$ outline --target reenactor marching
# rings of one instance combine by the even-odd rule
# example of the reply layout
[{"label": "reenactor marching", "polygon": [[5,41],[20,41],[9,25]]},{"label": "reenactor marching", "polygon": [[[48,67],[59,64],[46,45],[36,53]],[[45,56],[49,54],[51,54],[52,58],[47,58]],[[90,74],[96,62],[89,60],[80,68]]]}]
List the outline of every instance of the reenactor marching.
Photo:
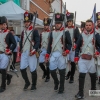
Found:
[{"label": "reenactor marching", "polygon": [[24,22],[25,28],[22,33],[21,36],[21,46],[20,44],[22,54],[21,55],[20,69],[21,71],[22,76],[25,82],[24,90],[27,90],[30,85],[30,82],[28,78],[26,70],[28,66],[29,66],[32,77],[32,82],[31,91],[35,90],[36,89],[37,79],[37,69],[36,71],[37,66],[37,62],[36,51],[38,50],[40,42],[40,38],[39,35],[38,30],[35,29],[32,23],[33,19],[33,14],[31,13],[25,12],[24,15]]},{"label": "reenactor marching", "polygon": [[[59,94],[60,94],[64,92],[64,88],[65,74],[66,62],[66,58],[67,54],[69,54],[72,45],[70,35],[68,31],[67,31],[64,33],[63,33],[64,29],[62,25],[63,25],[64,18],[64,14],[58,13],[56,13],[54,19],[55,17],[54,21],[55,19],[55,30],[50,33],[48,46],[47,53],[45,56],[46,62],[49,61],[50,64],[49,67],[51,74],[52,77],[54,81],[54,90],[57,91],[57,89]],[[60,80],[58,80],[56,71],[57,69],[59,70]],[[63,40],[63,35],[64,35],[65,33],[65,36]],[[58,89],[59,87],[59,91]],[[66,45],[63,45],[64,44]],[[63,49],[64,48],[66,49]]]},{"label": "reenactor marching", "polygon": [[[98,34],[99,33],[100,36],[100,12],[99,12],[97,13],[96,14],[97,24],[95,30]],[[98,84],[100,84],[100,57],[98,55],[97,60],[97,76],[99,77],[99,81]]]},{"label": "reenactor marching", "polygon": [[7,85],[9,85],[11,81],[12,75],[8,74],[7,73],[7,69],[11,55],[16,46],[16,42],[12,34],[12,33],[9,32],[8,28],[8,24],[7,20],[5,16],[1,17],[0,18],[0,30],[1,28],[0,35],[0,72],[2,76],[1,75],[1,80],[0,93],[5,91],[6,89],[6,78],[7,80]]},{"label": "reenactor marching", "polygon": [[[84,86],[86,73],[89,73],[91,80],[91,90],[96,90],[96,71],[95,62],[94,62],[96,57],[100,54],[100,38],[99,33],[97,33],[94,31],[93,24],[92,20],[87,20],[85,24],[85,30],[80,36],[76,44],[77,46],[75,52],[75,56],[74,60],[76,64],[78,61],[79,73],[79,92],[74,96],[78,99],[83,99],[84,97]],[[79,52],[80,54],[80,59],[79,56]],[[95,49],[96,47],[96,51]]]},{"label": "reenactor marching", "polygon": [[[67,19],[66,25],[67,25],[65,30],[68,31],[69,31],[71,39],[72,44],[73,48],[72,46],[70,53],[69,54],[69,61],[71,66],[72,67],[68,69],[70,69],[67,75],[66,74],[66,79],[67,81],[70,77],[69,83],[73,83],[74,81],[74,77],[76,66],[75,62],[74,61],[75,52],[76,44],[75,46],[77,39],[78,41],[78,38],[80,34],[78,27],[74,27],[76,26],[72,24],[74,24],[74,13],[71,13],[67,11],[66,17]],[[67,67],[68,67],[68,66],[67,65]]]},{"label": "reenactor marching", "polygon": [[[46,63],[45,65],[45,55],[47,53],[47,46],[48,46],[48,37],[49,37],[49,33],[50,33],[50,27],[49,27],[50,26],[51,20],[50,18],[44,18],[43,23],[44,24],[44,29],[43,32],[40,34],[40,51],[42,52],[40,53],[40,57],[39,57],[39,65],[43,71],[43,76],[42,76],[42,79],[47,78],[45,79],[45,82],[48,82],[50,78],[50,72],[49,72],[49,62]],[[46,66],[45,66],[46,65]]]}]

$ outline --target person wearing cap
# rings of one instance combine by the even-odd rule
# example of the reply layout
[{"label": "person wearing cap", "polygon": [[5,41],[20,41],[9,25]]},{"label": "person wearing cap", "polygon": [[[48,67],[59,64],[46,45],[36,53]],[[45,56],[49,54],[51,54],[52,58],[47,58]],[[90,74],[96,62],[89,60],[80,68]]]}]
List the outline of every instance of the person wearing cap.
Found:
[{"label": "person wearing cap", "polygon": [[81,21],[81,25],[80,30],[81,28],[81,34],[85,29],[85,22]]},{"label": "person wearing cap", "polygon": [[[76,66],[75,62],[74,61],[75,52],[76,44],[77,39],[78,40],[80,33],[78,27],[75,27],[73,24],[74,19],[73,21],[74,17],[74,13],[71,13],[67,11],[66,16],[67,22],[66,23],[67,27],[66,25],[66,31],[69,31],[72,43],[73,48],[72,46],[71,50],[69,54],[69,57],[68,58],[71,66],[72,67],[68,69],[70,69],[66,76],[66,80],[68,80],[70,77],[69,83],[73,83],[74,81],[74,77]],[[67,68],[68,68],[68,67],[67,66]]]},{"label": "person wearing cap", "polygon": [[[66,55],[69,54],[72,45],[70,35],[68,31],[67,31],[64,33],[65,35],[64,39],[63,36],[64,27],[62,26],[64,19],[64,14],[58,13],[56,13],[55,16],[55,30],[50,33],[48,46],[47,50],[47,54],[45,55],[45,59],[47,63],[49,61],[50,64],[49,67],[51,74],[52,77],[54,81],[54,90],[57,91],[57,89],[59,94],[60,94],[64,92],[64,88],[65,76],[66,60]],[[58,80],[56,71],[57,69],[59,70],[60,80]],[[64,41],[65,43],[62,42]],[[59,91],[58,89],[59,86]]]},{"label": "person wearing cap", "polygon": [[[89,73],[91,81],[91,90],[96,90],[96,69],[95,62],[95,58],[100,55],[100,37],[99,33],[94,34],[94,29],[92,19],[91,21],[90,19],[86,21],[85,26],[85,30],[80,36],[77,41],[77,46],[75,52],[75,57],[74,59],[75,63],[78,63],[79,71],[79,90],[77,94],[74,96],[78,99],[83,99],[84,97],[84,86],[86,73]],[[94,42],[94,35],[95,37],[95,41],[97,42]],[[97,48],[96,49],[96,50],[93,49]],[[80,55],[80,59],[79,57]]]},{"label": "person wearing cap", "polygon": [[[96,18],[97,22],[96,20],[97,24],[95,28],[95,30],[98,34],[99,33],[100,36],[100,12],[97,12],[96,14]],[[100,57],[97,57],[97,76],[99,77],[98,81],[99,79],[98,84],[100,84],[100,62],[99,64],[100,60]]]},{"label": "person wearing cap", "polygon": [[7,83],[9,85],[11,81],[12,75],[8,74],[7,73],[7,67],[9,63],[10,57],[12,53],[16,46],[16,42],[12,34],[13,33],[10,33],[8,29],[8,25],[7,18],[4,16],[3,15],[0,19],[0,26],[1,30],[0,35],[0,71],[2,75],[1,78],[1,80],[0,93],[5,91],[6,89],[6,78],[8,80]]},{"label": "person wearing cap", "polygon": [[37,70],[36,72],[37,62],[36,51],[38,50],[40,43],[40,39],[39,34],[37,28],[36,30],[32,24],[33,18],[33,14],[28,12],[25,12],[24,15],[24,25],[25,27],[21,35],[20,52],[22,52],[21,56],[20,67],[21,72],[22,76],[23,80],[24,78],[25,84],[23,90],[27,90],[30,85],[30,82],[28,78],[26,70],[28,66],[29,66],[32,77],[32,82],[31,91],[32,91],[36,90],[37,76]]},{"label": "person wearing cap", "polygon": [[[12,75],[7,73],[7,78],[6,76],[7,84],[8,85],[10,85],[12,77]],[[2,27],[1,18],[3,17],[0,17],[0,33],[2,33]],[[2,75],[1,71],[0,69],[0,72]]]},{"label": "person wearing cap", "polygon": [[[48,62],[45,64],[45,55],[47,53],[48,37],[49,37],[49,33],[50,33],[50,27],[49,27],[51,22],[51,19],[50,18],[44,18],[43,23],[44,24],[44,29],[43,32],[40,34],[40,49],[41,49],[41,52],[39,57],[39,65],[43,71],[43,76],[42,76],[42,79],[47,78],[45,79],[45,82],[48,82],[50,78],[50,72],[49,72],[49,62]],[[46,66],[45,65],[46,65]],[[46,68],[45,68],[46,67]]]}]

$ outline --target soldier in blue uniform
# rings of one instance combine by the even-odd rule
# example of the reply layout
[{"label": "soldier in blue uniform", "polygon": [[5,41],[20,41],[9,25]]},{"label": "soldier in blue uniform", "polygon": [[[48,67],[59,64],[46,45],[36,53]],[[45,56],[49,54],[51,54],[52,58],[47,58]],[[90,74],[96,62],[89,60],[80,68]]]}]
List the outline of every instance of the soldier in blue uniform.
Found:
[{"label": "soldier in blue uniform", "polygon": [[8,29],[8,25],[7,20],[5,16],[4,16],[0,18],[0,22],[1,26],[0,24],[1,29],[0,34],[0,71],[2,75],[1,78],[1,80],[0,93],[5,91],[6,89],[6,78],[8,80],[7,83],[9,85],[11,81],[12,76],[8,74],[7,73],[7,67],[9,63],[10,57],[12,53],[16,46],[16,42],[12,34],[13,33],[10,33]]},{"label": "soldier in blue uniform", "polygon": [[[97,12],[96,14],[97,24],[95,28],[95,30],[98,34],[99,33],[100,36],[100,12]],[[97,59],[97,71],[98,81],[99,79],[98,84],[100,84],[100,62],[99,64],[100,60],[100,56],[98,56]]]},{"label": "soldier in blue uniform", "polygon": [[66,25],[67,25],[65,30],[68,31],[69,31],[71,39],[72,44],[73,48],[72,46],[71,50],[69,54],[69,59],[68,57],[71,67],[72,68],[68,68],[72,70],[69,70],[68,74],[66,75],[66,79],[67,81],[70,77],[69,83],[73,83],[74,81],[74,77],[76,65],[74,61],[75,51],[76,45],[76,41],[77,41],[80,34],[78,27],[76,27],[72,24],[75,24],[73,23],[74,19],[74,13],[67,12],[66,16],[67,20]]},{"label": "soldier in blue uniform", "polygon": [[37,76],[37,70],[36,72],[37,65],[37,61],[36,52],[39,47],[40,43],[40,39],[39,35],[38,30],[35,29],[32,23],[33,18],[33,14],[31,13],[25,12],[24,15],[24,23],[25,27],[21,35],[21,44],[20,44],[22,55],[21,53],[21,58],[20,67],[21,73],[24,80],[25,81],[24,90],[27,90],[30,85],[30,84],[27,74],[26,70],[28,66],[29,66],[32,77],[32,82],[31,91],[32,91],[36,90]]},{"label": "soldier in blue uniform", "polygon": [[[69,54],[72,45],[70,35],[68,31],[67,31],[64,33],[63,34],[64,28],[62,26],[64,19],[64,15],[62,14],[56,13],[55,16],[55,30],[50,33],[48,46],[47,53],[45,57],[46,61],[50,60],[49,61],[50,65],[49,66],[49,70],[50,68],[51,75],[54,81],[54,90],[57,91],[57,89],[59,94],[60,94],[64,92],[64,88],[65,74],[66,62],[66,58],[67,54]],[[58,80],[56,71],[57,69],[59,70],[60,78],[60,80]],[[64,35],[65,33],[65,37],[63,37]],[[59,85],[60,82],[60,87]],[[59,86],[59,91],[58,89]]]},{"label": "soldier in blue uniform", "polygon": [[[45,63],[45,54],[47,53],[48,39],[50,31],[50,27],[49,26],[51,22],[51,19],[49,18],[44,18],[43,23],[44,23],[44,27],[43,31],[40,35],[40,46],[41,52],[39,58],[39,65],[43,71],[43,74],[42,79],[46,78],[45,81],[46,82],[48,82],[50,78],[49,66],[49,62]],[[46,66],[45,67],[45,65],[46,65]]]},{"label": "soldier in blue uniform", "polygon": [[[83,99],[84,97],[84,86],[86,73],[89,73],[91,80],[91,90],[96,90],[96,68],[94,58],[97,57],[98,54],[99,56],[100,52],[100,38],[99,33],[96,33],[96,31],[94,35],[94,32],[93,24],[92,20],[87,20],[85,26],[86,31],[83,32],[80,36],[76,44],[77,44],[77,46],[75,52],[75,57],[74,61],[77,63],[78,61],[79,73],[79,92],[74,96],[78,99]],[[94,41],[94,37],[95,35],[95,43]],[[79,51],[80,53],[80,59],[79,56]],[[96,50],[93,49],[95,49],[96,46]],[[95,47],[94,46],[95,44]]]}]

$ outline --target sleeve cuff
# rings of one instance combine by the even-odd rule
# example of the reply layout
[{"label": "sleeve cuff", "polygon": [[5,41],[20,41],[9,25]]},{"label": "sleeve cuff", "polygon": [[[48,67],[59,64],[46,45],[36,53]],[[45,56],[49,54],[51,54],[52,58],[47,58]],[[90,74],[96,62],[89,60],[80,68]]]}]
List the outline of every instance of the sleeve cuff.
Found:
[{"label": "sleeve cuff", "polygon": [[33,56],[36,52],[34,48],[31,52],[32,52],[32,54]]},{"label": "sleeve cuff", "polygon": [[79,61],[79,57],[75,57],[74,59],[75,63],[77,61],[78,62]]},{"label": "sleeve cuff", "polygon": [[97,55],[99,55],[100,54],[97,50],[95,53]]},{"label": "sleeve cuff", "polygon": [[65,51],[68,55],[70,51],[68,49]]},{"label": "sleeve cuff", "polygon": [[10,51],[12,52],[12,50],[8,49],[4,50],[7,52],[11,52]]},{"label": "sleeve cuff", "polygon": [[76,49],[77,45],[76,44],[72,47],[75,49]]},{"label": "sleeve cuff", "polygon": [[49,58],[50,56],[51,55],[47,54],[46,53],[45,58]]}]

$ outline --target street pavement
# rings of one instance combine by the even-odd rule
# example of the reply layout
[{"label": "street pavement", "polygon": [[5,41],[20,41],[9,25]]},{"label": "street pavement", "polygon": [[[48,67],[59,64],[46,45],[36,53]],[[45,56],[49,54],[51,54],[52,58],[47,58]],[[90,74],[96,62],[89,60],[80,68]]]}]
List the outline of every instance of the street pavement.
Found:
[{"label": "street pavement", "polygon": [[[24,80],[22,79],[20,71],[19,66],[16,66],[17,70],[18,68],[18,72],[17,72],[19,76],[19,78],[17,78],[15,74],[11,72],[7,72],[13,75],[12,81],[10,85],[8,87],[7,85],[6,91],[5,91],[2,93],[0,93],[0,100],[76,100],[75,98],[75,94],[77,94],[78,90],[78,72],[76,69],[75,77],[74,81],[76,81],[72,84],[69,84],[69,80],[66,80],[65,83],[65,92],[63,94],[59,94],[53,90],[54,86],[53,82],[54,84],[52,77],[49,82],[46,83],[42,78],[42,74],[43,74],[40,68],[38,66],[37,71],[38,76],[37,83],[37,90],[36,90],[32,92],[30,91],[31,85],[27,91],[23,91],[24,84]],[[90,78],[88,74],[86,76],[85,83],[85,87],[84,91],[85,99],[83,100],[100,100],[100,96],[98,97],[90,97],[89,94],[89,90],[91,87]],[[30,80],[31,83],[31,74],[29,70],[29,67],[27,71],[28,72],[28,76]],[[97,85],[97,89],[100,90],[100,86],[98,83]],[[58,76],[59,78],[59,73]]]}]

